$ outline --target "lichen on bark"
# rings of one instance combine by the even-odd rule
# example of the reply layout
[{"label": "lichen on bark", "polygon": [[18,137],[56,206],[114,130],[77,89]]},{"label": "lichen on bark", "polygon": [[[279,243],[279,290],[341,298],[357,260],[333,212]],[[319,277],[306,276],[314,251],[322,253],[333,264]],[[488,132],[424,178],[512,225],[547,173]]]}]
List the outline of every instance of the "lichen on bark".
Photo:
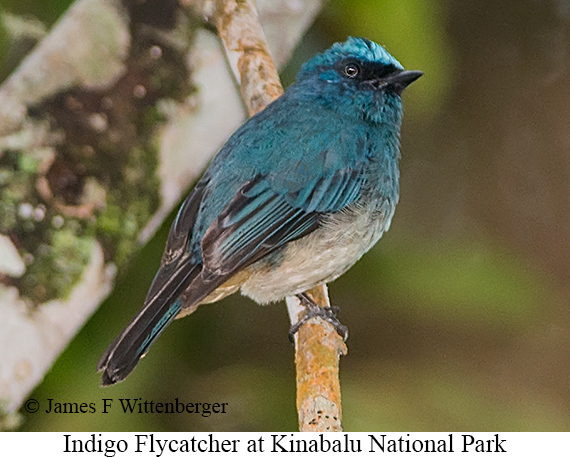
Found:
[{"label": "lichen on bark", "polygon": [[174,0],[159,5],[124,0],[124,5],[130,19],[130,49],[121,75],[110,85],[100,89],[73,87],[59,92],[37,104],[28,107],[29,122],[36,124],[35,131],[43,130],[44,142],[21,149],[6,141],[0,151],[0,232],[10,238],[26,266],[25,274],[19,277],[1,275],[0,281],[9,286],[16,286],[22,297],[31,304],[40,304],[55,298],[65,298],[82,274],[89,261],[95,238],[101,243],[106,261],[121,265],[128,260],[138,245],[139,234],[159,208],[158,149],[157,138],[166,117],[160,110],[160,100],[182,101],[192,93],[185,56],[191,43],[191,29],[188,25],[189,18]]}]

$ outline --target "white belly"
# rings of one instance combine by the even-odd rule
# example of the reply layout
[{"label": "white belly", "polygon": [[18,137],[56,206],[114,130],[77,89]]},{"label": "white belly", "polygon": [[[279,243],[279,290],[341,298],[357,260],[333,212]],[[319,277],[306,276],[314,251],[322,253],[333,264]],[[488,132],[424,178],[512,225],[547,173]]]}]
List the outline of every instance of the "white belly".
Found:
[{"label": "white belly", "polygon": [[248,268],[251,275],[242,285],[241,292],[260,303],[265,303],[280,300],[287,296],[298,294],[314,287],[334,280],[347,270],[366,252],[374,245],[388,228],[396,205],[386,201],[381,207],[374,209],[356,206],[349,210],[330,216],[323,226],[303,238],[291,242],[276,256],[259,261]]}]

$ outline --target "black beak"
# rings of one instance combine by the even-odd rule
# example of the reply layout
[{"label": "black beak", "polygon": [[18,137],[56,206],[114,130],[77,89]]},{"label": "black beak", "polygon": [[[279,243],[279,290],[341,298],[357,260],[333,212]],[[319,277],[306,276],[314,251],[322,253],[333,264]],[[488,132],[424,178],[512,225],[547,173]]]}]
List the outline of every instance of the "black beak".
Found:
[{"label": "black beak", "polygon": [[378,88],[391,87],[396,93],[401,94],[404,89],[410,84],[416,80],[424,74],[420,71],[410,71],[402,70],[393,73],[379,80],[378,81]]}]

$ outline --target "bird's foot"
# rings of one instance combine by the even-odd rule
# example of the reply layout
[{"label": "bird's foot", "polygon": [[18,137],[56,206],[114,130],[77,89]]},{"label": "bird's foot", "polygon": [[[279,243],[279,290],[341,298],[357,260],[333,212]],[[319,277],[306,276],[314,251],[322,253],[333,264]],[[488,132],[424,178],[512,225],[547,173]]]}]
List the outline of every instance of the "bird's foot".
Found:
[{"label": "bird's foot", "polygon": [[301,293],[296,296],[305,307],[307,311],[304,317],[303,317],[296,323],[291,326],[289,333],[289,338],[292,343],[294,342],[294,336],[303,324],[313,317],[319,317],[334,326],[338,334],[346,341],[348,337],[348,328],[341,323],[337,317],[340,308],[338,306],[322,307],[317,304],[310,296],[305,293]]}]

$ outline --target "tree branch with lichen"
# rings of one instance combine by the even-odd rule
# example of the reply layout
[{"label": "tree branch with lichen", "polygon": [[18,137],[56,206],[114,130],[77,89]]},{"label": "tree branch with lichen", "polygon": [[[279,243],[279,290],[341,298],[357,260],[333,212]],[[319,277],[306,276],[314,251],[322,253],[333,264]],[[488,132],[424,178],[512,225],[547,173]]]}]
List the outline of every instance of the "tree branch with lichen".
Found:
[{"label": "tree branch with lichen", "polygon": [[[347,350],[343,340],[332,325],[319,318],[313,318],[302,326],[295,336],[295,356],[297,379],[297,405],[300,431],[341,431],[341,402],[339,372],[339,359]],[[271,58],[257,14],[252,0],[217,0],[213,16],[220,36],[222,40],[235,77],[240,85],[241,94],[251,116],[262,110],[265,106],[282,94],[283,90],[277,72]],[[292,324],[296,323],[306,312],[296,297],[288,297],[287,301]],[[329,307],[329,301],[326,286],[322,286],[309,291],[309,295],[322,307]]]},{"label": "tree branch with lichen", "polygon": [[[63,349],[113,287],[115,277],[183,196],[190,183],[201,173],[212,156],[245,116],[216,36],[203,28],[193,9],[183,8],[193,1],[141,2],[126,0],[78,0],[0,87],[0,361],[0,401],[3,414],[12,414],[41,379]],[[299,3],[288,0],[258,0],[268,28],[281,31],[282,40],[272,40],[282,63],[319,8],[320,0]]]}]

